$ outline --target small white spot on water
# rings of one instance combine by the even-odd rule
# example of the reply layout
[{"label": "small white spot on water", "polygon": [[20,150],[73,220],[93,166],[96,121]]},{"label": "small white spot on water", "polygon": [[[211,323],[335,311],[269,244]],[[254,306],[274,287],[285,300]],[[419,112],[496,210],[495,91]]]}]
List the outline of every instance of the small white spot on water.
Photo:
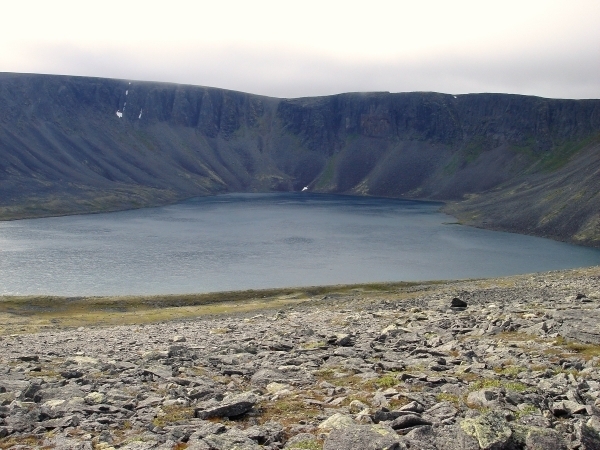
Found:
[{"label": "small white spot on water", "polygon": [[128,95],[128,91],[127,89],[125,95],[127,96]]},{"label": "small white spot on water", "polygon": [[302,192],[307,191],[308,190],[308,186],[305,186],[302,190]]},{"label": "small white spot on water", "polygon": [[119,118],[122,118],[123,114],[121,111],[117,111],[116,114]]},{"label": "small white spot on water", "polygon": [[140,112],[138,118],[139,119],[141,119],[143,110],[141,109],[140,108]]},{"label": "small white spot on water", "polygon": [[456,95],[453,96],[456,100],[457,96]]}]

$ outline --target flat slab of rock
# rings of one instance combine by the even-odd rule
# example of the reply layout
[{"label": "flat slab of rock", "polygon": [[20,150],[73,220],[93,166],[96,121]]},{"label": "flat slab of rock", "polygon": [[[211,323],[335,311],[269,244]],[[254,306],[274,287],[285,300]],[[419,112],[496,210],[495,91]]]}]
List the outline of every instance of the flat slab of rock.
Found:
[{"label": "flat slab of rock", "polygon": [[474,437],[478,440],[481,450],[502,450],[506,448],[512,437],[512,430],[508,425],[504,417],[500,414],[492,412],[492,413],[485,414],[473,419],[465,419],[461,424],[462,429],[468,434]]},{"label": "flat slab of rock", "polygon": [[195,411],[195,417],[202,419],[216,418],[221,417],[236,417],[246,413],[252,409],[252,408],[258,401],[257,395],[251,392],[246,392],[241,394],[226,397],[221,401],[211,400],[200,405]]},{"label": "flat slab of rock", "polygon": [[153,365],[148,367],[144,368],[144,372],[150,374],[166,379],[172,377],[173,375],[171,367],[164,365]]},{"label": "flat slab of rock", "polygon": [[362,425],[339,429],[335,429],[330,432],[324,443],[323,450],[397,450],[407,448],[400,442],[400,438],[392,428],[380,424],[376,425]]}]

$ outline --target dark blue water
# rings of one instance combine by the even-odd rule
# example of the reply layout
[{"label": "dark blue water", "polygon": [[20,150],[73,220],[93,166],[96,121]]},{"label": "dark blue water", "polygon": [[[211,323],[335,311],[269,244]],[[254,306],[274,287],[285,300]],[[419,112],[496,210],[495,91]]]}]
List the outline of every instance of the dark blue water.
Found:
[{"label": "dark blue water", "polygon": [[600,251],[528,236],[488,231],[452,224],[454,218],[437,212],[440,204],[386,199],[308,194],[237,194],[202,198],[167,207],[102,214],[0,222],[0,294],[110,295],[184,293],[260,288],[386,281],[448,279],[497,276],[600,264]]}]

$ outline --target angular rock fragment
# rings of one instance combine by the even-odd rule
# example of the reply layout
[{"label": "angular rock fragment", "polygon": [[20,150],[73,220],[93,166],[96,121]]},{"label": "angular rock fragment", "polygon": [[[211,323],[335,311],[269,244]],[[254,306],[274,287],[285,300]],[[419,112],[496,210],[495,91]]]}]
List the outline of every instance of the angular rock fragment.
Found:
[{"label": "angular rock fragment", "polygon": [[570,400],[564,400],[552,404],[552,408],[551,410],[554,415],[558,417],[563,417],[570,416],[574,414],[583,414],[587,413],[586,406]]},{"label": "angular rock fragment", "polygon": [[228,396],[221,401],[212,400],[199,405],[195,411],[195,417],[202,419],[205,419],[221,417],[237,417],[251,410],[253,406],[257,403],[258,397],[252,392],[246,392],[241,394]]},{"label": "angular rock fragment", "polygon": [[354,345],[354,338],[352,335],[343,333],[344,334],[338,334],[334,336],[331,343],[338,346],[350,346]]},{"label": "angular rock fragment", "polygon": [[481,450],[477,439],[467,434],[456,424],[451,426],[443,426],[437,427],[423,426],[415,428],[408,433],[402,438],[402,442],[405,442],[410,449],[427,450]]},{"label": "angular rock fragment", "polygon": [[557,450],[566,450],[567,446],[565,442],[555,430],[549,429],[531,427],[525,430],[522,434],[525,434],[524,444],[528,450],[546,450],[550,449]]},{"label": "angular rock fragment", "polygon": [[484,389],[475,391],[468,394],[467,400],[467,404],[477,407],[484,407],[488,408],[498,406],[499,394],[497,391],[489,389]]},{"label": "angular rock fragment", "polygon": [[85,396],[84,401],[89,405],[95,405],[100,404],[104,402],[106,397],[105,394],[98,392],[92,392]]},{"label": "angular rock fragment", "polygon": [[429,409],[424,412],[423,417],[433,422],[442,422],[451,419],[455,418],[459,412],[455,406],[449,402],[441,402],[436,404]]},{"label": "angular rock fragment", "polygon": [[595,450],[600,449],[600,437],[597,432],[584,424],[579,423],[575,427],[575,434],[578,442],[580,446],[579,447],[580,450]]},{"label": "angular rock fragment", "polygon": [[491,412],[472,419],[466,419],[461,422],[460,425],[464,432],[474,437],[478,440],[479,445],[482,450],[504,450],[508,445],[512,436],[512,431],[503,415],[497,412]]},{"label": "angular rock fragment", "polygon": [[386,408],[383,408],[376,411],[375,412],[372,417],[374,422],[377,423],[384,421],[392,421],[396,419],[401,416],[413,414],[409,411],[397,411],[399,410],[390,411]]},{"label": "angular rock fragment", "polygon": [[400,442],[400,438],[392,428],[382,425],[360,425],[349,428],[337,429],[332,430],[326,438],[323,446],[323,450],[397,450],[407,448]]},{"label": "angular rock fragment", "polygon": [[84,374],[84,372],[80,370],[76,369],[69,369],[71,370],[67,370],[60,372],[61,376],[67,379],[72,379],[81,378]]},{"label": "angular rock fragment", "polygon": [[340,413],[336,413],[330,417],[320,424],[319,424],[318,428],[324,430],[341,429],[355,426],[356,422],[349,416]]},{"label": "angular rock fragment", "polygon": [[245,433],[240,430],[233,428],[222,434],[210,435],[203,438],[202,441],[208,444],[208,449],[213,450],[264,450],[264,448],[259,445],[248,437]]},{"label": "angular rock fragment", "polygon": [[244,430],[244,434],[250,439],[261,445],[269,445],[283,442],[285,436],[283,427],[278,422],[271,421],[259,426],[250,427]]},{"label": "angular rock fragment", "polygon": [[453,308],[467,308],[468,304],[464,301],[458,298],[459,297],[453,297],[451,301],[451,305],[449,305]]},{"label": "angular rock fragment", "polygon": [[163,399],[161,397],[151,396],[141,401],[137,404],[136,409],[142,409],[150,407],[154,407],[159,405],[161,404]]},{"label": "angular rock fragment", "polygon": [[221,434],[227,431],[227,428],[222,424],[217,422],[205,421],[196,421],[193,426],[194,430],[192,434],[188,437],[188,442],[192,442],[201,439],[206,436],[212,435]]},{"label": "angular rock fragment", "polygon": [[318,448],[319,444],[318,445],[317,439],[314,435],[307,433],[299,433],[289,439],[285,444],[284,449],[289,450],[298,450],[312,448]]},{"label": "angular rock fragment", "polygon": [[170,366],[162,365],[153,365],[142,369],[145,374],[153,375],[165,379],[169,378],[173,376],[173,371]]},{"label": "angular rock fragment", "polygon": [[400,416],[395,419],[389,424],[392,429],[397,430],[402,430],[418,426],[432,425],[432,422],[428,421],[417,415],[413,414],[409,414]]},{"label": "angular rock fragment", "polygon": [[53,419],[41,422],[41,426],[47,429],[62,428],[75,427],[79,425],[80,421],[79,417],[75,415],[70,415],[59,419]]}]

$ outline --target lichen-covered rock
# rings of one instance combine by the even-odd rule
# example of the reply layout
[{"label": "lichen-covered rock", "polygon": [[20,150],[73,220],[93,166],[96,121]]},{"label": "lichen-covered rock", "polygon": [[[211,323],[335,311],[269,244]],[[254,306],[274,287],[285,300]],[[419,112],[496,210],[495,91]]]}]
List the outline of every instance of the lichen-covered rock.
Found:
[{"label": "lichen-covered rock", "polygon": [[325,430],[340,429],[347,428],[356,425],[356,421],[349,416],[340,413],[336,413],[321,423],[317,428]]},{"label": "lichen-covered rock", "polygon": [[97,392],[92,392],[87,395],[84,398],[85,403],[89,404],[90,405],[94,405],[103,403],[106,397],[103,393]]},{"label": "lichen-covered rock", "polygon": [[202,441],[208,444],[208,449],[213,450],[265,450],[261,446],[246,436],[247,435],[240,430],[232,429],[226,433],[215,435],[210,435],[203,438]]},{"label": "lichen-covered rock", "polygon": [[349,428],[334,429],[330,432],[324,443],[323,450],[354,450],[358,449],[365,450],[398,450],[407,448],[401,442],[395,431],[389,427],[382,425],[362,425]]},{"label": "lichen-covered rock", "polygon": [[261,445],[270,445],[283,442],[285,435],[283,426],[276,422],[271,421],[259,426],[250,427],[244,430],[244,433],[247,437]]},{"label": "lichen-covered rock", "polygon": [[575,434],[580,446],[579,449],[582,450],[595,450],[600,449],[600,437],[596,431],[582,423],[578,423],[575,427]]},{"label": "lichen-covered rock", "polygon": [[307,433],[299,433],[288,440],[285,445],[283,449],[290,450],[295,449],[302,450],[322,447],[314,435]]},{"label": "lichen-covered rock", "polygon": [[426,426],[418,427],[412,430],[402,438],[402,442],[405,442],[410,449],[427,450],[481,450],[477,439],[465,433],[458,424],[450,426],[438,426],[434,428],[430,426]]},{"label": "lichen-covered rock", "polygon": [[475,418],[463,420],[460,425],[464,432],[476,438],[482,450],[510,450],[509,444],[513,433],[511,429],[502,414],[495,412],[491,412]]},{"label": "lichen-covered rock", "polygon": [[524,443],[528,450],[546,450],[550,449],[557,450],[566,450],[567,446],[565,442],[555,430],[535,427],[536,428],[531,427],[526,431]]},{"label": "lichen-covered rock", "polygon": [[498,406],[499,393],[495,390],[487,389],[483,389],[468,393],[467,403],[476,407],[483,407],[488,408]]}]

